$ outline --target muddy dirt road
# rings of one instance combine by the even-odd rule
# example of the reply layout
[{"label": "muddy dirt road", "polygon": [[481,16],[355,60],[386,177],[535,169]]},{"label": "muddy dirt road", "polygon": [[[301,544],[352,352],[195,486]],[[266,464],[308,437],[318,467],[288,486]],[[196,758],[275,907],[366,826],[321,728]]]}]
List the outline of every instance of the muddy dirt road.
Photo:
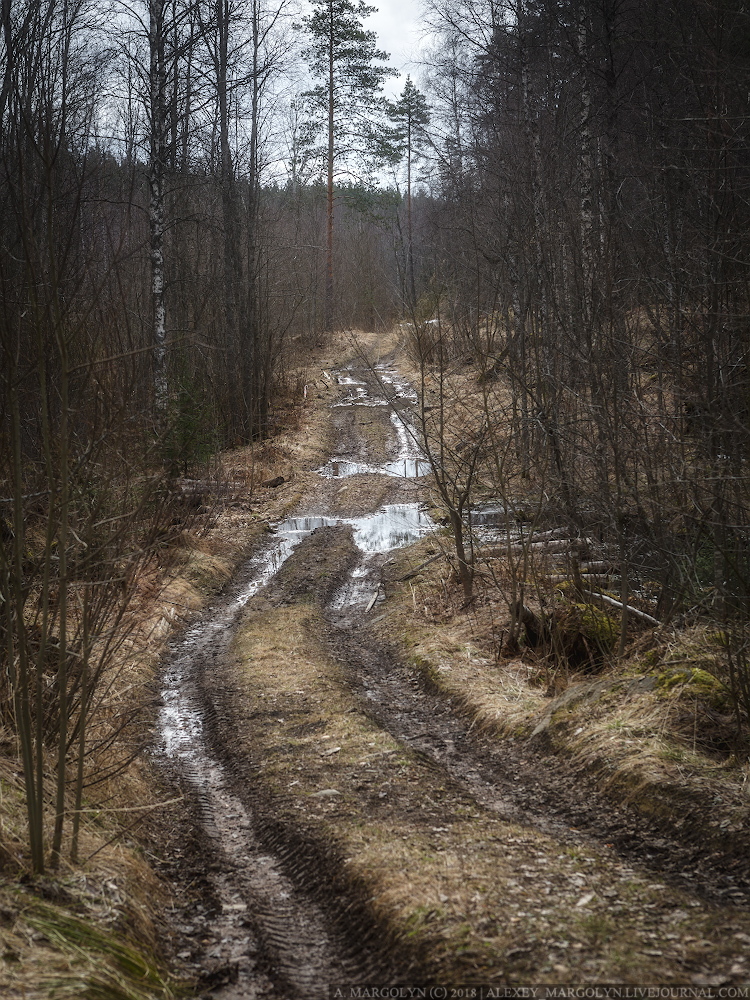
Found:
[{"label": "muddy dirt road", "polygon": [[330,415],[335,443],[329,461],[306,476],[303,505],[273,529],[231,587],[175,642],[164,675],[157,758],[190,801],[174,873],[186,888],[177,927],[183,941],[179,958],[214,996],[229,1000],[259,997],[312,998],[328,996],[328,984],[457,983],[681,983],[715,985],[743,983],[750,977],[750,884],[746,865],[664,837],[628,812],[599,801],[591,786],[533,745],[500,741],[476,732],[449,701],[430,691],[383,632],[392,552],[420,540],[424,547],[436,527],[425,512],[428,484],[408,419],[416,397],[390,361],[373,370],[355,362],[325,375],[337,386]]}]

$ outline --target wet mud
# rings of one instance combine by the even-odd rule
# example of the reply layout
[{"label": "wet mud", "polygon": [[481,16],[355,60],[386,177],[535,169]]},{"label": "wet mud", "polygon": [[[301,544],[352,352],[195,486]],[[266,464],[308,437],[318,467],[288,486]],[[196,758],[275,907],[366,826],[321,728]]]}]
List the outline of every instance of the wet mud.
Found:
[{"label": "wet mud", "polygon": [[750,860],[744,855],[715,852],[709,855],[698,845],[664,835],[664,831],[624,805],[618,806],[603,798],[592,782],[543,750],[543,741],[498,740],[473,731],[473,726],[446,698],[432,692],[417,671],[409,669],[385,643],[367,635],[348,612],[329,613],[331,645],[341,663],[345,664],[366,711],[386,730],[432,760],[483,805],[510,822],[520,823],[555,837],[563,844],[604,843],[611,855],[638,864],[657,878],[668,878],[673,885],[695,893],[702,900],[746,907],[750,905]]},{"label": "wet mud", "polygon": [[[233,754],[218,696],[233,637],[247,605],[260,593],[286,601],[308,593],[354,606],[368,600],[386,553],[421,537],[433,524],[417,503],[394,503],[360,516],[329,516],[325,509],[336,506],[333,478],[363,475],[416,478],[420,457],[406,418],[398,417],[397,408],[412,400],[402,396],[396,408],[387,404],[403,391],[396,371],[382,365],[361,379],[349,371],[336,375],[343,394],[333,411],[340,456],[319,471],[322,488],[311,502],[322,512],[300,514],[271,527],[268,540],[247,563],[236,580],[173,645],[164,673],[154,758],[164,775],[183,790],[188,803],[181,820],[192,831],[175,850],[179,863],[169,872],[190,899],[175,930],[183,939],[178,958],[212,996],[226,1000],[260,997],[327,997],[327,983],[373,976],[388,981],[410,964],[406,956],[397,962],[398,942],[386,940],[358,910],[353,898],[326,892],[322,909],[316,899],[326,866],[326,853],[273,821],[273,809],[264,808],[261,788],[250,795]],[[325,554],[305,563],[309,572],[285,577],[283,568],[297,547],[321,529],[336,529],[350,539],[348,562],[327,569]],[[365,406],[368,411],[367,425],[378,431],[363,438],[355,416]]]},{"label": "wet mud", "polygon": [[[593,845],[616,866],[631,865],[651,879],[666,879],[695,902],[744,908],[750,901],[750,872],[746,859],[705,855],[698,846],[671,840],[626,809],[604,802],[560,761],[551,762],[540,744],[501,742],[476,732],[450,701],[430,690],[369,625],[369,613],[383,595],[390,552],[419,538],[434,528],[418,499],[423,466],[409,414],[416,397],[393,368],[383,363],[374,371],[354,366],[334,374],[340,391],[331,413],[338,441],[333,457],[318,470],[318,483],[297,515],[278,524],[229,589],[175,643],[164,673],[155,760],[188,797],[187,822],[194,824],[181,866],[189,900],[182,915],[183,962],[212,996],[228,1000],[259,997],[312,999],[327,996],[328,983],[425,981],[436,972],[415,944],[395,938],[379,921],[365,885],[348,875],[335,836],[326,839],[321,823],[293,818],[292,807],[263,777],[263,739],[241,741],[237,734],[278,724],[289,738],[307,731],[303,691],[296,692],[298,716],[244,707],[236,679],[236,636],[246,620],[262,621],[264,610],[311,603],[323,617],[316,640],[342,668],[358,711],[395,739],[464,805],[499,820],[538,830],[562,845]],[[338,789],[322,788],[314,805],[336,816]],[[410,815],[408,801],[380,795],[371,805]],[[283,735],[267,743],[275,753],[284,753]],[[434,817],[414,813],[413,821],[439,823],[439,810]],[[366,497],[374,497],[376,510],[366,509]],[[532,960],[523,952],[518,969]],[[504,973],[512,982],[512,961]]]}]

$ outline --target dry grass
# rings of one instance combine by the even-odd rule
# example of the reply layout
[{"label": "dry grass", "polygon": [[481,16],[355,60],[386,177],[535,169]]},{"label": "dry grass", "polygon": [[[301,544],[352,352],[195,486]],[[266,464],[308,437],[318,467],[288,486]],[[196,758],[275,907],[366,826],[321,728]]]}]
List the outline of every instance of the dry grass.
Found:
[{"label": "dry grass", "polygon": [[[0,994],[9,998],[84,996],[146,1000],[175,997],[186,986],[168,974],[163,957],[168,942],[164,932],[162,911],[168,902],[168,893],[138,852],[127,827],[144,812],[138,807],[126,807],[126,814],[113,802],[98,808],[87,803],[81,825],[78,864],[71,865],[64,856],[59,869],[42,878],[30,879],[24,875],[27,866],[25,846],[26,822],[23,786],[13,758],[0,758],[0,850],[6,877],[0,885]],[[50,809],[46,817],[47,837],[51,836],[54,817]],[[153,787],[146,797],[147,809],[153,796]]]},{"label": "dry grass", "polygon": [[[742,852],[750,845],[750,765],[746,756],[733,752],[735,732],[726,690],[717,679],[722,651],[716,634],[704,628],[653,636],[649,643],[635,642],[630,656],[618,662],[613,657],[597,679],[582,675],[558,676],[559,686],[550,685],[537,655],[528,651],[515,658],[497,657],[503,631],[509,624],[509,614],[492,590],[482,591],[472,606],[464,610],[447,562],[438,560],[404,583],[390,585],[388,602],[380,606],[379,631],[385,636],[398,636],[404,657],[421,675],[463,711],[478,729],[504,736],[544,739],[551,749],[566,756],[581,773],[596,777],[600,790],[617,802],[624,801],[672,829],[679,828],[697,840],[714,841],[719,849]],[[422,562],[436,544],[426,541],[396,554],[391,576],[397,580]]]},{"label": "dry grass", "polygon": [[[176,996],[188,985],[169,976],[165,962],[171,948],[163,917],[170,892],[146,862],[139,841],[145,819],[169,793],[159,786],[147,761],[137,756],[150,739],[149,728],[154,718],[153,687],[161,655],[170,636],[226,582],[270,521],[282,516],[298,502],[308,469],[322,463],[326,447],[324,428],[329,399],[311,400],[304,410],[296,400],[280,401],[287,413],[287,426],[273,441],[258,448],[239,448],[222,455],[218,494],[208,499],[209,511],[183,531],[137,580],[122,626],[128,633],[99,686],[103,697],[91,725],[78,864],[69,863],[71,823],[67,822],[61,867],[41,880],[30,879],[24,790],[15,738],[11,730],[0,728],[0,866],[5,877],[0,884],[0,994],[4,997],[101,997],[110,1000],[148,1000]],[[258,484],[281,473],[292,481],[277,490],[263,489]],[[46,842],[50,843],[54,818],[50,810],[45,818]]]}]

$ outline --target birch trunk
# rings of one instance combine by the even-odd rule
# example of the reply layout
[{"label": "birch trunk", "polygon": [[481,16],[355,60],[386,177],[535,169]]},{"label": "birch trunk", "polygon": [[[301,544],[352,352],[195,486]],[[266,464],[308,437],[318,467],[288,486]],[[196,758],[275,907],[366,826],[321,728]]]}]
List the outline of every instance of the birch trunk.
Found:
[{"label": "birch trunk", "polygon": [[149,215],[153,325],[153,368],[155,409],[158,429],[163,430],[167,417],[168,387],[166,365],[166,313],[164,291],[165,178],[166,140],[165,75],[164,0],[149,0],[149,47],[150,51],[149,92],[150,116]]}]

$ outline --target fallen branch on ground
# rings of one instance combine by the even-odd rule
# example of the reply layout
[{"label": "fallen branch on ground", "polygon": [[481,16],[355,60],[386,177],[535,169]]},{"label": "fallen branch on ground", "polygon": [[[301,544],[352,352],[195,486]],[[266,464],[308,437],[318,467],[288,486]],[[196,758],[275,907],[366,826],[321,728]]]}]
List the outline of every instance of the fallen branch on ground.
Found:
[{"label": "fallen branch on ground", "polygon": [[651,625],[656,627],[661,624],[657,619],[638,609],[630,605],[625,605],[619,601],[606,595],[590,590],[584,592],[592,598],[596,598],[608,605],[617,608],[621,610],[626,607],[628,612],[643,621]]},{"label": "fallen branch on ground", "polygon": [[441,552],[434,556],[433,556],[400,578],[399,578],[398,582],[404,582],[413,578],[423,569],[432,563],[443,557],[445,553]]}]

